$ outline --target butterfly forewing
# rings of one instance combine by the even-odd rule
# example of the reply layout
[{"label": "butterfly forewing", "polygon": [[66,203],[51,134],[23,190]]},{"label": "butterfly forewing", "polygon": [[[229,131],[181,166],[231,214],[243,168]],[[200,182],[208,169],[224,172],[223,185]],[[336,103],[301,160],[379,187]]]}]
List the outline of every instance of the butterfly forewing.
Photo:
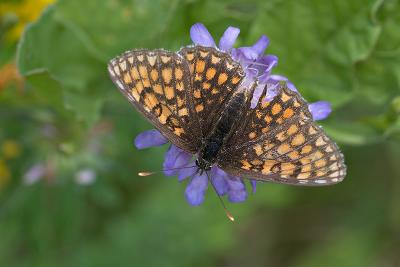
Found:
[{"label": "butterfly forewing", "polygon": [[111,60],[108,68],[113,81],[136,108],[144,115],[170,140],[176,145],[189,152],[195,153],[199,138],[196,138],[196,125],[192,125],[190,115],[193,111],[189,102],[190,82],[190,76],[189,67],[185,60],[177,54],[161,50],[150,51],[146,50],[134,50],[125,53],[121,56]]},{"label": "butterfly forewing", "polygon": [[261,97],[255,109],[248,108],[243,125],[227,144],[227,148],[220,157],[220,166],[227,171],[235,175],[244,176],[260,180],[294,184],[315,185],[336,183],[342,180],[346,171],[342,155],[337,147],[313,121],[307,105],[298,93],[294,92],[283,86],[278,95],[268,103]]},{"label": "butterfly forewing", "polygon": [[193,98],[193,103],[198,123],[202,133],[203,138],[207,137],[221,112],[237,88],[244,77],[244,73],[241,66],[231,58],[229,54],[222,52],[210,47],[195,46],[182,48],[179,52],[188,62],[191,75],[191,92],[190,94]]}]

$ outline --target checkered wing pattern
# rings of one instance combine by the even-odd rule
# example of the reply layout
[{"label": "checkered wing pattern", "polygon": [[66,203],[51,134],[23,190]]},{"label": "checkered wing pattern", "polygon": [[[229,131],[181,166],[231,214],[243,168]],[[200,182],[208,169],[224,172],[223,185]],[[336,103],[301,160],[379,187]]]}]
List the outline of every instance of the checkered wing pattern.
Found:
[{"label": "checkered wing pattern", "polygon": [[195,46],[193,47],[184,47],[178,53],[182,55],[188,62],[191,76],[191,94],[195,112],[194,118],[199,126],[203,138],[206,138],[211,131],[218,118],[218,117],[244,77],[244,73],[240,64],[232,60],[230,55],[210,47]]},{"label": "checkered wing pattern", "polygon": [[226,144],[226,149],[222,152],[218,165],[229,173],[238,176],[252,178],[263,181],[271,181],[281,183],[307,185],[322,185],[340,182],[344,177],[346,173],[343,157],[335,143],[330,140],[320,127],[315,124],[309,111],[307,104],[298,93],[290,90],[283,85],[278,95],[269,102],[265,102],[262,96],[255,109],[251,109],[248,102],[243,120],[243,124],[237,129],[236,133]]},{"label": "checkered wing pattern", "polygon": [[193,105],[190,104],[190,73],[188,64],[183,58],[175,53],[162,50],[133,50],[111,60],[108,66],[109,72],[113,81],[135,107],[140,112],[153,123],[155,127],[173,143],[179,147],[189,152],[196,153],[200,140],[198,133],[198,125],[193,125],[193,120],[191,120],[191,113],[193,113]]}]

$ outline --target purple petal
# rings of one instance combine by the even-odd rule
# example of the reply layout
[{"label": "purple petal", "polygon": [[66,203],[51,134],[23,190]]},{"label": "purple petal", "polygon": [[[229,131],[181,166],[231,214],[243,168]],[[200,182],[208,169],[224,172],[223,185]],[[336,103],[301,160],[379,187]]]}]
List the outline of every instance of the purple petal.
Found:
[{"label": "purple petal", "polygon": [[322,120],[327,118],[331,112],[332,110],[330,103],[326,101],[320,101],[316,102],[309,104],[309,109],[312,115],[314,120]]},{"label": "purple petal", "polygon": [[209,47],[216,47],[215,42],[213,38],[207,29],[204,25],[200,23],[196,23],[191,27],[190,32],[190,36],[194,44]]},{"label": "purple petal", "polygon": [[[278,58],[276,56],[272,55],[267,55],[263,56],[259,59],[257,61],[260,65],[259,64],[260,68],[259,71],[260,75],[265,74],[269,74],[272,69],[272,68],[276,66],[278,62]],[[261,81],[261,78],[260,79]]]},{"label": "purple petal", "polygon": [[250,182],[252,188],[252,192],[253,194],[257,192],[256,191],[257,181],[253,179],[251,179]]},{"label": "purple petal", "polygon": [[155,146],[159,146],[164,144],[168,142],[168,140],[157,130],[154,129],[152,130],[145,131],[136,136],[135,140],[134,141],[135,146],[139,149],[142,149]]},{"label": "purple petal", "polygon": [[264,34],[253,46],[249,47],[241,47],[232,51],[233,53],[233,58],[237,60],[246,61],[244,60],[252,61],[256,60],[261,56],[262,56],[267,46],[268,46],[269,40]]},{"label": "purple petal", "polygon": [[192,155],[175,146],[176,145],[171,145],[167,152],[166,152],[164,161],[163,165],[164,173],[167,176],[172,176],[177,174],[179,170],[169,170],[183,167],[189,164],[190,161],[192,157]]},{"label": "purple petal", "polygon": [[295,92],[299,92],[298,91],[294,84],[288,80],[286,84],[289,89]]},{"label": "purple petal", "polygon": [[263,35],[262,35],[258,41],[251,47],[255,53],[259,56],[263,55],[265,50],[267,47],[269,43],[269,40],[267,36]]},{"label": "purple petal", "polygon": [[271,83],[279,83],[281,81],[285,81],[288,88],[293,91],[297,92],[298,91],[294,84],[289,81],[288,78],[285,77],[280,75],[270,75],[267,81]]},{"label": "purple petal", "polygon": [[269,40],[267,36],[263,35],[258,40],[252,47],[255,52],[260,56],[264,54],[265,49],[266,49],[269,43]]},{"label": "purple petal", "polygon": [[270,75],[268,81],[268,82],[273,83],[279,83],[281,81],[288,81],[288,77],[287,79],[285,76],[274,74],[275,75]]},{"label": "purple petal", "polygon": [[245,201],[247,197],[247,193],[246,188],[244,183],[240,178],[231,176],[228,176],[228,179],[226,179],[228,186],[228,200],[231,202],[241,202]]},{"label": "purple petal", "polygon": [[264,84],[259,84],[255,89],[253,95],[253,97],[251,101],[251,108],[253,109],[257,106],[259,99],[264,91],[264,89],[266,85]]},{"label": "purple petal", "polygon": [[242,54],[240,50],[235,48],[232,48],[230,52],[231,55],[234,60],[239,61],[241,60],[242,56]]},{"label": "purple petal", "polygon": [[203,175],[196,174],[192,179],[186,188],[185,192],[185,196],[190,205],[196,206],[201,204],[204,200],[205,194],[208,184],[208,179],[205,173],[201,174]]},{"label": "purple petal", "polygon": [[219,48],[223,51],[227,51],[231,50],[240,32],[240,29],[233,27],[232,28],[231,26],[227,28],[220,40],[219,44]]},{"label": "purple petal", "polygon": [[245,88],[251,88],[254,82],[258,72],[257,69],[249,67],[250,68],[246,68],[245,73],[245,77],[243,81],[242,82],[241,86]]},{"label": "purple petal", "polygon": [[263,100],[264,102],[268,102],[272,101],[274,97],[278,94],[279,90],[279,84],[277,83],[273,84],[267,84],[267,92],[265,98]]},{"label": "purple petal", "polygon": [[213,167],[211,174],[211,179],[213,184],[216,189],[216,190],[219,195],[223,195],[227,193],[228,189],[228,185],[226,181],[227,174],[224,171],[217,167]]},{"label": "purple petal", "polygon": [[257,59],[259,55],[256,50],[255,50],[251,47],[241,47],[237,49],[235,49],[235,59],[237,58],[243,60],[248,60],[253,61]]},{"label": "purple petal", "polygon": [[197,168],[194,162],[190,162],[186,167],[193,167],[191,168],[185,168],[178,171],[178,181],[180,182],[187,178],[188,177],[192,176],[196,173],[197,169]]}]

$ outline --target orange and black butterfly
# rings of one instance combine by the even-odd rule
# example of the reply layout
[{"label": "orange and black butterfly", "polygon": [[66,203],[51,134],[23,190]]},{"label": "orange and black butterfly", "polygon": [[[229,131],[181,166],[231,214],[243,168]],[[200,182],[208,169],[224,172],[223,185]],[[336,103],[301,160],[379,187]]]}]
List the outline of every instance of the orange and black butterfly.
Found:
[{"label": "orange and black butterfly", "polygon": [[197,156],[196,164],[200,171],[206,171],[215,165],[233,176],[280,183],[303,185],[326,185],[340,182],[347,173],[342,154],[335,143],[331,141],[323,131],[313,120],[307,104],[300,94],[287,88],[285,84],[281,84],[277,95],[271,101],[264,101],[268,90],[265,88],[255,107],[250,106],[257,81],[250,85],[243,83],[245,74],[240,64],[233,60],[230,54],[211,47],[191,46],[182,48],[179,52],[175,53],[163,50],[131,50],[110,61],[108,69],[113,81],[128,99],[170,142],[187,152]]}]

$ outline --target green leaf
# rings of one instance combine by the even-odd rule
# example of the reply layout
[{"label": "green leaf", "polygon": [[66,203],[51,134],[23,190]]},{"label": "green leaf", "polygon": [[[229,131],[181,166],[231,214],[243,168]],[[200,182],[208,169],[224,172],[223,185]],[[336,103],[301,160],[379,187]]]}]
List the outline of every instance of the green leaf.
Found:
[{"label": "green leaf", "polygon": [[[47,9],[43,15],[38,21],[27,28],[22,39],[19,44],[17,61],[19,69],[22,75],[26,76],[28,83],[32,83],[34,90],[39,90],[38,94],[44,95],[44,92],[50,91],[56,94],[63,95],[64,106],[75,112],[79,116],[76,118],[92,123],[97,119],[100,106],[104,98],[103,91],[99,89],[99,79],[106,79],[106,73],[104,65],[89,53],[85,46],[76,38],[75,34],[55,18],[56,5]],[[52,81],[43,82],[43,78],[35,76],[42,76],[47,72]]]}]

